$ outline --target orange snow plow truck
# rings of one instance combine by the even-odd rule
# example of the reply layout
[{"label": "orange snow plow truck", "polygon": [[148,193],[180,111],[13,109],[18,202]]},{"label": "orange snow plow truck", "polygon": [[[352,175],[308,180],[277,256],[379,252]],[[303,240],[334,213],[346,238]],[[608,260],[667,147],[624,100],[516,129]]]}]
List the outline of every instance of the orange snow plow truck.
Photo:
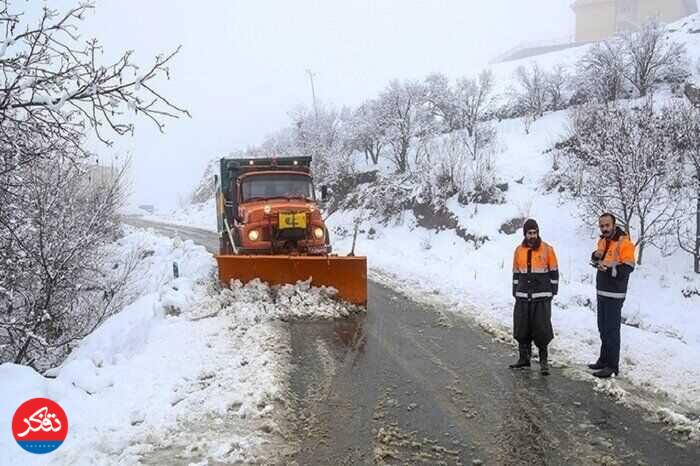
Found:
[{"label": "orange snow plow truck", "polygon": [[[220,163],[220,175],[216,176],[217,223],[220,245],[217,257],[219,278],[225,287],[234,279],[246,283],[257,278],[271,285],[292,284],[310,279],[312,286],[326,286],[338,289],[338,298],[357,305],[367,306],[367,257],[333,255],[328,230],[322,218],[311,173],[311,157],[266,158],[244,159],[221,158]],[[326,190],[323,186],[321,198],[325,202]]]}]

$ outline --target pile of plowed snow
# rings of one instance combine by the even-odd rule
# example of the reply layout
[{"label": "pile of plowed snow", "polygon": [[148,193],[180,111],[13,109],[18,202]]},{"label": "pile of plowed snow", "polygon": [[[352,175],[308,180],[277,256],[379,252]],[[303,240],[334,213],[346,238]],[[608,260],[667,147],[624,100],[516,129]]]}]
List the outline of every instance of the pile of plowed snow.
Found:
[{"label": "pile of plowed snow", "polygon": [[[47,397],[60,404],[67,413],[70,427],[66,442],[48,457],[28,454],[14,442],[9,421],[0,426],[1,464],[101,465],[168,464],[174,461],[196,464],[225,463],[265,463],[271,444],[283,445],[286,441],[278,425],[287,377],[290,348],[285,328],[274,321],[293,319],[333,319],[347,316],[358,310],[333,300],[334,290],[310,288],[307,282],[273,289],[259,282],[222,290],[215,284],[215,261],[205,249],[189,241],[172,240],[146,231],[133,231],[110,247],[113,257],[125,261],[137,256],[137,278],[129,289],[134,296],[133,302],[101,325],[95,332],[83,340],[61,366],[50,371],[51,379],[26,366],[0,364],[0,419],[10,420],[19,405],[30,398]],[[172,278],[172,262],[179,264],[180,278]]]}]

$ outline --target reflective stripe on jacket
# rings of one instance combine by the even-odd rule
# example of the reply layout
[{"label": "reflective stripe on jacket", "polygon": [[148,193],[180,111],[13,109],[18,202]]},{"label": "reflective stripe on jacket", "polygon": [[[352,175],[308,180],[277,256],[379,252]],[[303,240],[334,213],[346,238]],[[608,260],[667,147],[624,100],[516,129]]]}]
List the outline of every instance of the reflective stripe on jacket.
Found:
[{"label": "reflective stripe on jacket", "polygon": [[538,248],[534,250],[524,244],[519,245],[515,251],[513,263],[513,296],[517,299],[537,300],[544,299],[550,299],[558,293],[559,276],[557,258],[553,247],[542,241]]},{"label": "reflective stripe on jacket", "polygon": [[624,231],[616,226],[616,230],[612,238],[599,238],[597,245],[597,249],[593,254],[592,258],[596,261],[595,255],[596,251],[603,255],[601,262],[609,268],[605,272],[598,270],[596,277],[596,287],[598,296],[617,299],[625,299],[628,287],[629,275],[634,271],[635,263],[635,246]]}]

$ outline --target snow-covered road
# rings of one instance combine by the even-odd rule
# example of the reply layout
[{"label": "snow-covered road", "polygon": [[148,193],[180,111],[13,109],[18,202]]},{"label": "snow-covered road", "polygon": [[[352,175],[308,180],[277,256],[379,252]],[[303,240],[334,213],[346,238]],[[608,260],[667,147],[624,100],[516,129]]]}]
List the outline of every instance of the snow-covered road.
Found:
[{"label": "snow-covered road", "polygon": [[[278,461],[282,463],[315,464],[427,463],[464,464],[477,460],[489,464],[588,464],[603,460],[604,464],[700,464],[700,451],[678,445],[672,433],[664,432],[660,424],[642,421],[646,414],[618,403],[593,384],[575,379],[570,369],[559,368],[547,379],[532,371],[513,373],[506,366],[514,356],[508,347],[464,316],[452,314],[435,300],[433,305],[421,305],[375,282],[370,284],[369,313],[348,320],[287,324],[292,366],[284,393],[291,446]],[[201,230],[157,225],[161,233],[193,238],[215,251],[216,236]],[[390,283],[391,278],[374,274],[374,280]],[[143,221],[132,222],[142,226],[153,225]]]}]

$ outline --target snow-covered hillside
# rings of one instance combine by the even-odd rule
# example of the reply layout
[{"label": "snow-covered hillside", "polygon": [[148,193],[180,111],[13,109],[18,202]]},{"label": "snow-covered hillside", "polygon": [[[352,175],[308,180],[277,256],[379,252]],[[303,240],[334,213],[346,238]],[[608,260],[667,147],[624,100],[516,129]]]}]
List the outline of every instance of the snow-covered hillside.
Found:
[{"label": "snow-covered hillside", "polygon": [[[574,71],[575,65],[586,53],[592,45],[588,44],[582,46],[549,53],[525,59],[491,65],[489,69],[493,72],[497,95],[505,95],[512,84],[514,71],[520,66],[535,63],[545,70],[551,69],[557,65],[561,65],[570,72]],[[690,65],[697,76],[700,72],[698,68],[700,64],[700,14],[694,14],[669,25],[667,39],[684,44]]]},{"label": "snow-covered hillside", "polygon": [[[488,236],[489,240],[477,250],[451,230],[437,232],[417,226],[418,221],[412,212],[406,212],[398,225],[383,225],[379,221],[364,220],[356,250],[367,257],[374,278],[399,288],[420,301],[444,301],[457,311],[467,313],[496,334],[508,341],[512,325],[511,270],[513,251],[522,238],[521,230],[511,235],[498,232],[502,225],[517,217],[534,217],[539,222],[543,239],[554,246],[558,254],[561,276],[560,294],[554,301],[553,320],[556,336],[551,349],[556,364],[583,368],[584,363],[595,361],[600,344],[596,325],[594,271],[588,263],[597,239],[596,218],[592,218],[588,226],[582,224],[573,204],[563,202],[557,193],[545,193],[542,181],[551,166],[551,159],[543,153],[565,129],[566,113],[550,113],[534,124],[530,135],[525,135],[519,120],[505,121],[498,125],[498,134],[507,149],[497,156],[498,174],[508,185],[505,204],[462,206],[453,197],[447,205],[459,220],[460,225],[472,234]],[[626,324],[622,331],[623,375],[633,386],[665,394],[695,413],[700,411],[700,297],[683,298],[683,289],[700,289],[700,276],[693,275],[688,257],[679,253],[663,258],[654,250],[632,276],[629,296],[622,311]],[[350,232],[355,218],[367,216],[357,211],[336,212],[327,219],[332,232]],[[347,235],[334,238],[335,250],[350,250],[352,238]],[[618,385],[615,381],[601,385]]]},{"label": "snow-covered hillside", "polygon": [[[552,157],[546,153],[566,132],[569,120],[567,111],[549,112],[534,122],[527,135],[523,119],[492,121],[496,131],[495,175],[503,189],[504,202],[500,204],[459,203],[457,195],[447,200],[446,207],[457,220],[460,228],[477,237],[489,237],[480,248],[461,238],[455,227],[439,231],[422,227],[414,211],[407,210],[387,221],[359,208],[335,211],[327,218],[335,251],[350,251],[354,222],[361,221],[356,251],[367,256],[373,279],[401,289],[418,300],[446,304],[456,311],[468,314],[495,335],[509,342],[512,322],[511,269],[513,250],[522,239],[520,230],[510,234],[502,226],[527,216],[538,220],[543,238],[554,246],[558,254],[561,274],[560,294],[554,301],[553,320],[556,336],[552,346],[553,362],[577,377],[588,377],[584,364],[596,360],[600,343],[596,325],[594,271],[588,263],[597,238],[596,217],[582,222],[576,206],[558,193],[546,191],[545,185],[552,168]],[[632,275],[629,294],[623,312],[621,379],[601,382],[590,378],[600,389],[631,402],[647,403],[661,418],[697,435],[700,431],[700,423],[693,421],[700,411],[700,304],[700,276],[693,274],[690,257],[679,251],[664,258],[657,250],[647,249],[645,260]],[[513,72],[519,66],[534,61],[546,70],[559,63],[571,69],[589,47],[585,46],[518,62],[494,65],[492,69],[500,94],[512,86]],[[700,71],[700,15],[695,15],[670,26],[670,37],[684,44],[696,81]],[[214,228],[214,205],[209,202],[172,215],[171,221]],[[655,99],[660,102],[670,99],[671,93],[662,88]],[[358,158],[357,171],[377,169]],[[359,184],[353,192],[359,195],[367,191],[368,184]],[[391,167],[379,164],[379,170],[389,177]],[[688,417],[669,416],[670,412],[686,413]]]}]

